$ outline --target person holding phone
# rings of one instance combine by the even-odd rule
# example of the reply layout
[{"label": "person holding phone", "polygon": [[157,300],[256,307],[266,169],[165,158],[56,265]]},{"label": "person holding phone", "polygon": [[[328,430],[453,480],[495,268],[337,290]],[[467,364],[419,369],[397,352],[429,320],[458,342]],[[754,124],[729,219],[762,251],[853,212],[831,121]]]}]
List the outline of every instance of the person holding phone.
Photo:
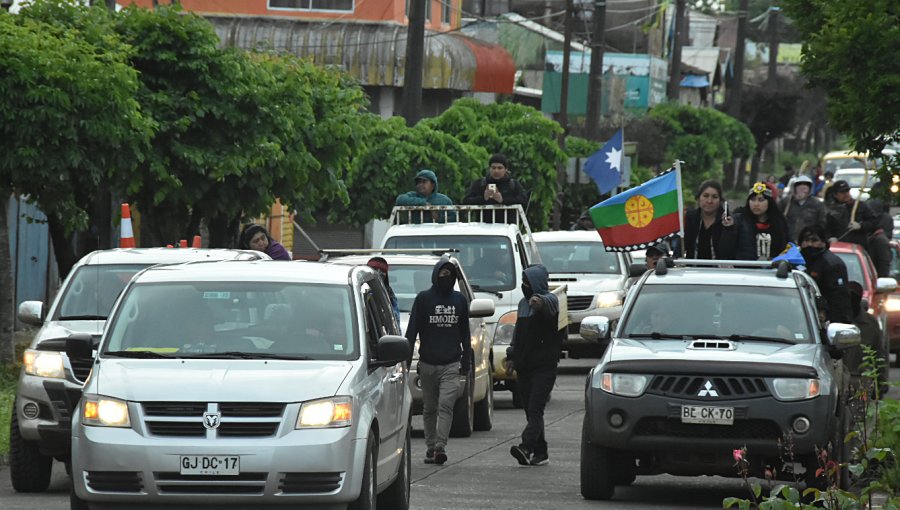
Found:
[{"label": "person holding phone", "polygon": [[[477,179],[472,182],[462,203],[468,205],[506,205],[519,204],[526,207],[528,199],[528,194],[522,185],[510,176],[508,159],[502,154],[495,154],[490,158],[488,174],[484,177]],[[516,221],[514,216],[511,221]]]},{"label": "person holding phone", "polygon": [[696,195],[698,208],[686,211],[684,225],[685,229],[684,248],[684,257],[693,259],[708,259],[729,260],[734,259],[735,254],[736,238],[735,218],[730,211],[721,186],[717,181],[707,180],[701,184]]}]

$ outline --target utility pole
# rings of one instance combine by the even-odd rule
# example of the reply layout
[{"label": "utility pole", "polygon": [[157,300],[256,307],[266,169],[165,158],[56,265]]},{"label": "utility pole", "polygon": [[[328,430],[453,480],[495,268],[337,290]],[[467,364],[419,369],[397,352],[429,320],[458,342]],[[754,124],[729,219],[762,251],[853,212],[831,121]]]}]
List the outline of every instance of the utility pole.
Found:
[{"label": "utility pole", "polygon": [[777,72],[777,59],[779,46],[778,33],[778,17],[780,8],[776,7],[769,7],[767,26],[769,38],[769,57],[767,83],[767,87],[771,89],[775,87]]},{"label": "utility pole", "polygon": [[685,21],[684,17],[685,7],[685,0],[676,0],[675,27],[674,41],[671,56],[669,82],[667,92],[668,99],[678,101],[680,94],[681,68],[682,46],[682,41]]},{"label": "utility pole", "polygon": [[[562,128],[562,132],[559,136],[558,143],[562,151],[566,152],[566,138],[569,132],[568,119],[568,93],[570,72],[569,71],[573,26],[574,4],[573,0],[566,0],[565,29],[564,35],[563,66],[561,81],[560,102],[560,113],[559,122]],[[557,191],[552,216],[554,229],[559,231],[561,223],[563,189],[566,183],[566,163],[557,167]]]},{"label": "utility pole", "polygon": [[598,136],[601,109],[602,91],[603,61],[605,41],[606,0],[595,0],[592,20],[593,24],[591,40],[591,56],[586,117],[586,134],[588,139],[596,140]]},{"label": "utility pole", "polygon": [[405,69],[404,74],[404,85],[402,99],[402,114],[408,126],[414,126],[421,118],[424,54],[425,2],[431,0],[409,0],[409,11]]}]

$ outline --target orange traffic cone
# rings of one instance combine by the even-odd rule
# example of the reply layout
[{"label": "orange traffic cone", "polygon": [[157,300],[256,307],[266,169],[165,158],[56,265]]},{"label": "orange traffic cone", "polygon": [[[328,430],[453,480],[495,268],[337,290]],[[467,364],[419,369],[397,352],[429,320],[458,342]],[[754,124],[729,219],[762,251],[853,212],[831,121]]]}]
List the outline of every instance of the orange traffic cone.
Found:
[{"label": "orange traffic cone", "polygon": [[186,248],[188,247],[187,240],[182,239],[182,240],[179,241],[179,248]]},{"label": "orange traffic cone", "polygon": [[192,244],[192,248],[202,248],[202,244],[201,237],[200,235],[195,235],[193,238]]},{"label": "orange traffic cone", "polygon": [[128,203],[122,203],[121,208],[120,247],[123,248],[135,248],[135,241],[132,226],[130,208]]}]

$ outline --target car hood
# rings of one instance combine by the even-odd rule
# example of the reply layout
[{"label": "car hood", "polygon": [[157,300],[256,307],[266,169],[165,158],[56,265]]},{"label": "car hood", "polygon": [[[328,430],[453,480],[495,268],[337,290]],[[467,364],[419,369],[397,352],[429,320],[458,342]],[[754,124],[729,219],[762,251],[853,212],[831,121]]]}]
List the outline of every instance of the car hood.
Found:
[{"label": "car hood", "polygon": [[567,285],[567,294],[581,295],[590,294],[607,291],[623,290],[624,286],[625,278],[621,275],[584,274],[580,273],[554,273],[550,275],[549,284],[551,288],[564,284]]},{"label": "car hood", "polygon": [[102,333],[106,320],[79,320],[77,321],[56,321],[46,322],[41,328],[33,340],[33,346],[47,339],[57,339],[66,338],[72,334],[83,333],[98,334]]},{"label": "car hood", "polygon": [[151,360],[102,358],[96,381],[91,381],[86,391],[131,401],[195,401],[296,402],[331,396],[336,393],[354,364],[348,361],[231,360],[152,359]]},{"label": "car hood", "polygon": [[775,363],[795,365],[808,367],[815,366],[819,344],[802,344],[792,345],[770,342],[733,342],[735,350],[713,349],[696,349],[688,348],[694,341],[672,340],[649,340],[617,339],[610,346],[608,361],[664,360],[681,361],[737,362],[756,363]]}]

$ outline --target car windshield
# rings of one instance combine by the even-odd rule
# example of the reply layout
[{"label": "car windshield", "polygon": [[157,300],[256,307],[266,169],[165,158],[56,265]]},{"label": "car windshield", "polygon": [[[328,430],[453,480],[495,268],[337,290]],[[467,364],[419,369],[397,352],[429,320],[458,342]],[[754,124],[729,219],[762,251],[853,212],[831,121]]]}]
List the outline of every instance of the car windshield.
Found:
[{"label": "car windshield", "polygon": [[108,317],[115,302],[121,292],[135,274],[149,265],[83,265],[76,269],[69,284],[61,297],[53,320],[104,320]]},{"label": "car windshield", "polygon": [[635,299],[619,336],[623,338],[664,338],[668,337],[749,339],[747,337],[794,343],[811,343],[813,339],[805,315],[805,309],[798,289],[707,285],[644,285]]},{"label": "car windshield", "polygon": [[508,238],[501,236],[458,236],[436,235],[434,236],[398,236],[387,239],[385,248],[394,249],[401,248],[451,248],[460,250],[456,256],[463,268],[470,284],[475,288],[491,291],[508,291],[516,287],[516,278],[512,247]]},{"label": "car windshield", "polygon": [[538,242],[537,244],[543,263],[550,273],[583,273],[606,274],[619,274],[620,268],[618,254],[613,252],[607,252],[601,242]]},{"label": "car windshield", "polygon": [[[833,180],[845,180],[851,188],[859,188],[863,187],[863,179],[865,174],[861,173],[839,173],[836,173]],[[878,182],[878,178],[874,175],[870,174],[867,179],[865,185],[867,189],[871,187]]]},{"label": "car windshield", "polygon": [[867,168],[867,163],[865,158],[855,157],[841,157],[839,158],[830,159],[825,161],[825,166],[823,172],[830,172],[834,173],[843,168]]},{"label": "car windshield", "polygon": [[835,253],[845,264],[847,271],[848,280],[857,282],[866,290],[866,281],[864,275],[863,270],[859,256],[853,253]]},{"label": "car windshield", "polygon": [[[432,280],[433,266],[415,265],[401,265],[391,264],[389,272],[389,283],[397,298],[400,312],[410,312],[416,295],[421,291],[429,289],[432,285]],[[459,290],[458,281],[455,289]]]},{"label": "car windshield", "polygon": [[134,351],[180,357],[274,357],[334,360],[355,359],[357,334],[351,297],[347,286],[304,283],[288,284],[282,283],[220,282],[136,284],[126,295],[109,329],[103,352],[112,355],[131,355]]}]

